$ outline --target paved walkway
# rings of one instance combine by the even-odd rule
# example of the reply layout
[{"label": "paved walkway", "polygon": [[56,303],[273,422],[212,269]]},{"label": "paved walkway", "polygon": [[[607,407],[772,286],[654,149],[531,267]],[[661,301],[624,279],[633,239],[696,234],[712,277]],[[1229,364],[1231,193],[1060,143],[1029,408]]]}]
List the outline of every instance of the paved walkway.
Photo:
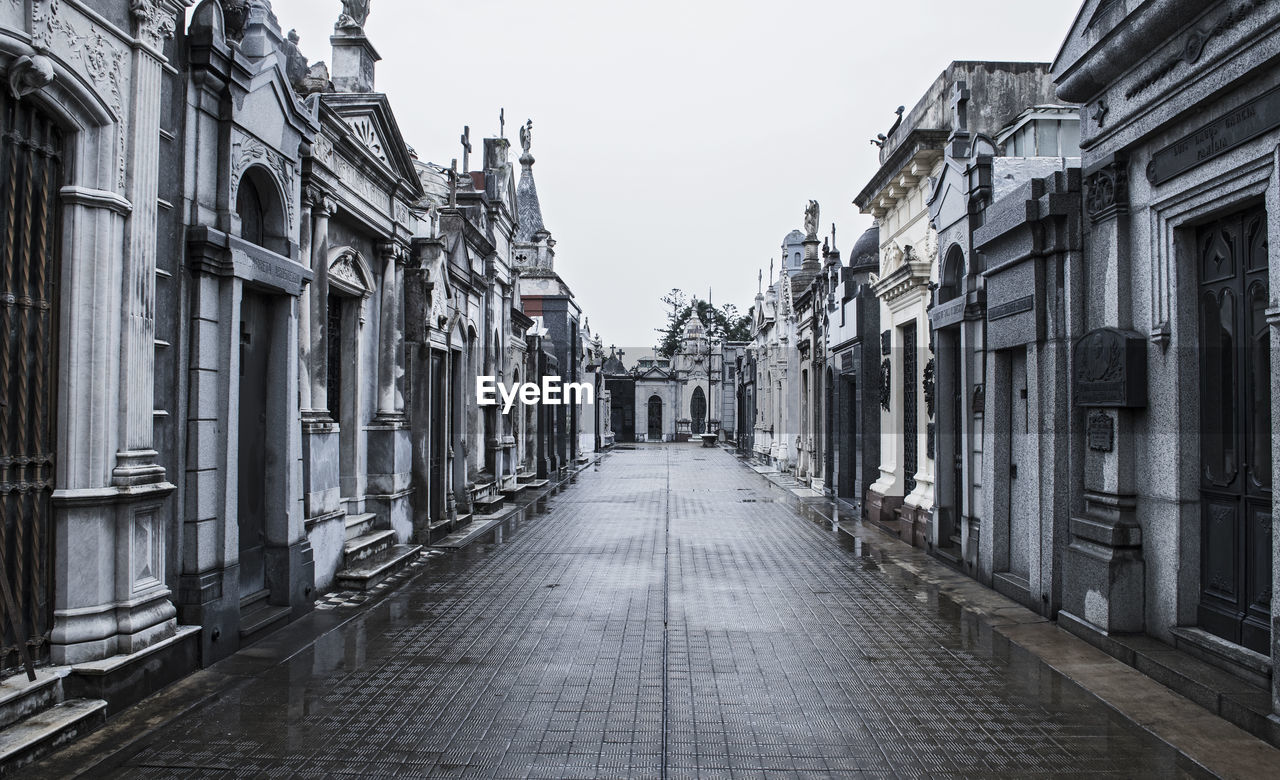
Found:
[{"label": "paved walkway", "polygon": [[[901,777],[1054,774],[1170,777],[1188,771],[1177,753],[929,588],[881,569],[864,544],[841,546],[827,529],[800,517],[785,495],[724,451],[668,444],[614,452],[500,545],[476,546],[430,563],[414,581],[316,639],[288,651],[251,649],[213,668],[205,702],[186,711],[152,700],[144,736],[104,733],[93,750],[102,763],[79,765],[96,777],[404,776],[587,777]],[[46,765],[45,771],[67,771],[66,755]]]}]

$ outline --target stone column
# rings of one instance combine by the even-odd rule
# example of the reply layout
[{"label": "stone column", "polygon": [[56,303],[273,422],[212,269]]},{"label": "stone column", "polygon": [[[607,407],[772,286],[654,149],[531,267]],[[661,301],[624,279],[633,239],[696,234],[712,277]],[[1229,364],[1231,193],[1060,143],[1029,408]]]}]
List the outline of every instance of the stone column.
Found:
[{"label": "stone column", "polygon": [[158,456],[153,444],[155,327],[155,300],[161,96],[164,60],[163,43],[174,34],[176,16],[185,6],[174,0],[139,0],[132,5],[137,28],[132,79],[132,107],[129,196],[134,208],[128,224],[123,286],[124,290],[119,401],[120,439],[112,482],[123,487],[164,481],[164,468],[155,462]]},{"label": "stone column", "polygon": [[[298,307],[298,331],[299,361],[298,368],[299,408],[304,413],[312,409],[312,389],[311,368],[312,360],[311,311],[312,284],[307,283],[303,285]],[[303,192],[300,225],[300,257],[309,262],[312,260],[312,208],[315,202],[314,194],[310,192]]]},{"label": "stone column", "polygon": [[319,191],[313,191],[311,207],[312,222],[311,263],[314,275],[310,293],[310,350],[311,412],[316,416],[327,416],[327,365],[326,328],[328,301],[328,238],[329,220],[336,210],[336,205],[332,198]]},{"label": "stone column", "polygon": [[399,321],[398,270],[401,247],[393,242],[385,242],[378,247],[383,263],[380,309],[378,396],[377,415],[381,418],[395,417],[397,413],[397,400],[396,383],[400,336]]}]

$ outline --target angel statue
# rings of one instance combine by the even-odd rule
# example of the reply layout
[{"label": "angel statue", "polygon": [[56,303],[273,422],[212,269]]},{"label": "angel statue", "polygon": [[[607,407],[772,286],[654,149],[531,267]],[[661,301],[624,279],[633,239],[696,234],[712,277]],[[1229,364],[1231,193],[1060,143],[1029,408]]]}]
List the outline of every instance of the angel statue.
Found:
[{"label": "angel statue", "polygon": [[805,224],[806,237],[816,239],[819,222],[819,206],[818,202],[814,200],[810,200],[808,206],[806,207],[804,220]]},{"label": "angel statue", "polygon": [[525,125],[520,127],[519,132],[519,136],[520,142],[523,152],[528,153],[531,146],[532,120],[528,119]]},{"label": "angel statue", "polygon": [[343,11],[336,25],[337,29],[358,30],[362,31],[370,12],[371,0],[342,0]]}]

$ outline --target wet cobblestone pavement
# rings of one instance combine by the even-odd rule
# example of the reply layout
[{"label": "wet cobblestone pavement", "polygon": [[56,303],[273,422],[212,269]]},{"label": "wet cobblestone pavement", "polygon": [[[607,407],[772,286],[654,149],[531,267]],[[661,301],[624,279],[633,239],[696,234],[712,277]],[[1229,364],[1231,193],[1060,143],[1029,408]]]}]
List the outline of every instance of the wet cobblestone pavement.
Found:
[{"label": "wet cobblestone pavement", "polygon": [[724,451],[674,445],[615,452],[552,501],[549,513],[526,520],[503,544],[481,545],[429,562],[412,581],[314,645],[159,728],[105,767],[120,777],[394,776],[587,777],[904,777],[1065,775],[1178,776],[1183,770],[1177,753],[945,600],[881,567],[798,514],[780,492]]}]

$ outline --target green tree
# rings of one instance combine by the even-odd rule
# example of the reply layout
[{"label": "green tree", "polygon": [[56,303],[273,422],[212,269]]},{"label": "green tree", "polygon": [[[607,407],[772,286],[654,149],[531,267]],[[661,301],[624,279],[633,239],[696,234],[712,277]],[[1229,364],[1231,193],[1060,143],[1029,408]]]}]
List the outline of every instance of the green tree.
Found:
[{"label": "green tree", "polygon": [[751,337],[749,316],[739,314],[734,303],[717,306],[697,297],[690,298],[680,289],[673,289],[661,299],[667,308],[667,325],[658,331],[662,336],[656,348],[657,354],[661,357],[669,359],[679,350],[683,331],[690,318],[696,315],[708,328],[712,336],[728,341],[747,341]]}]

